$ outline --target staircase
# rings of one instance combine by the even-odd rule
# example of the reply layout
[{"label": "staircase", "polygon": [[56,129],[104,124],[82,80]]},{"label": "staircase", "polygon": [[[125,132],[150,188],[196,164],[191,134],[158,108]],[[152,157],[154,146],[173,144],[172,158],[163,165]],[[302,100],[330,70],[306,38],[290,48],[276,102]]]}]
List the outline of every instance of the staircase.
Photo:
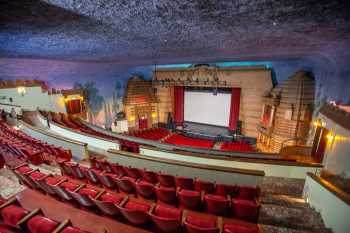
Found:
[{"label": "staircase", "polygon": [[[326,228],[320,214],[310,207],[301,196],[302,194],[302,189],[304,181],[299,179],[291,179],[272,177],[264,177],[268,180],[263,181],[262,190],[261,208],[260,210],[259,221],[265,233],[331,233],[331,230]],[[275,182],[275,187],[272,187],[271,182]]]}]

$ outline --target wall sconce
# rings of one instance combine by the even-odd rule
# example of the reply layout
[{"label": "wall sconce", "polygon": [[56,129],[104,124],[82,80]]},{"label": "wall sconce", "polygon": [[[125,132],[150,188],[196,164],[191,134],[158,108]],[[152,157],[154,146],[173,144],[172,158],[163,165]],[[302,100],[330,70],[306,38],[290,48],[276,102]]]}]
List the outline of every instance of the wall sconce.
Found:
[{"label": "wall sconce", "polygon": [[135,121],[135,116],[130,116],[129,119],[129,121]]},{"label": "wall sconce", "polygon": [[19,95],[24,96],[26,93],[26,88],[23,86],[19,87],[17,87],[17,91]]},{"label": "wall sconce", "polygon": [[154,111],[151,115],[152,118],[156,118],[157,117],[157,113],[155,112]]},{"label": "wall sconce", "polygon": [[333,132],[331,130],[326,136],[328,141],[331,143],[335,138],[335,136]]}]

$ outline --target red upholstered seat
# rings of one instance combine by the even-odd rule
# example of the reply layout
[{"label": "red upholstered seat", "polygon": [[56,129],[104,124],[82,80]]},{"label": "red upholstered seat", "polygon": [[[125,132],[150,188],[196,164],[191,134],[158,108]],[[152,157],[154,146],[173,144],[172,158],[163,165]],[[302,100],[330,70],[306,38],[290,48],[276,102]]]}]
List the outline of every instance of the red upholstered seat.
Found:
[{"label": "red upholstered seat", "polygon": [[123,198],[122,196],[118,196],[112,193],[108,192],[104,193],[101,197],[101,199],[102,201],[111,202],[115,204],[119,204],[122,200]]},{"label": "red upholstered seat", "polygon": [[157,175],[159,181],[161,186],[168,187],[175,187],[175,177],[171,175],[167,174],[163,174],[159,172]]},{"label": "red upholstered seat", "polygon": [[30,172],[34,170],[32,169],[27,166],[23,166],[21,167],[17,169],[16,168],[16,172],[24,174]]},{"label": "red upholstered seat", "polygon": [[260,193],[260,188],[256,186],[239,186],[238,194],[237,197],[238,199],[242,199],[253,200],[259,197]]},{"label": "red upholstered seat", "polygon": [[197,191],[185,190],[183,189],[178,193],[180,205],[180,208],[184,208],[192,210],[195,210],[199,208],[201,203],[201,194]]},{"label": "red upholstered seat", "polygon": [[64,177],[58,176],[52,176],[54,177],[49,177],[45,179],[46,183],[50,185],[55,185],[63,179],[64,179]]},{"label": "red upholstered seat", "polygon": [[176,189],[175,188],[159,187],[157,188],[156,189],[156,193],[157,201],[159,201],[168,204],[175,204],[177,201],[176,193]]},{"label": "red upholstered seat", "polygon": [[53,230],[57,227],[58,223],[50,219],[44,217],[40,215],[35,215],[37,216],[32,217],[27,223],[28,228],[31,233],[52,233]]},{"label": "red upholstered seat", "polygon": [[147,212],[150,208],[150,206],[148,204],[131,201],[128,201],[125,205],[124,207],[127,209],[132,210],[136,210],[143,211]]},{"label": "red upholstered seat", "polygon": [[1,213],[3,221],[4,224],[9,225],[15,227],[17,227],[17,222],[23,218],[23,217],[29,213],[28,211],[22,208],[15,205],[9,205],[1,210]]},{"label": "red upholstered seat", "polygon": [[166,206],[159,205],[158,204],[154,210],[154,213],[156,216],[165,218],[170,219],[181,219],[182,211],[180,209]]},{"label": "red upholstered seat", "polygon": [[174,208],[157,205],[153,212],[150,215],[153,221],[158,228],[164,232],[178,232],[181,226],[181,220],[182,214],[180,209]]},{"label": "red upholstered seat", "polygon": [[255,201],[239,199],[232,199],[232,206],[233,216],[236,218],[238,218],[253,222],[257,222],[258,217],[260,208],[260,205],[255,202]]},{"label": "red upholstered seat", "polygon": [[155,172],[146,170],[147,169],[139,169],[139,172],[142,177],[142,180],[147,182],[152,183],[154,184],[158,182],[157,174]]},{"label": "red upholstered seat", "polygon": [[152,183],[144,182],[146,181],[142,181],[136,184],[136,188],[138,195],[146,199],[153,199],[155,196],[155,189],[153,184]]},{"label": "red upholstered seat", "polygon": [[218,195],[222,195],[225,196],[229,195],[233,197],[234,196],[236,196],[237,190],[238,189],[237,186],[233,185],[223,184],[217,184],[216,187],[216,192],[214,192]]},{"label": "red upholstered seat", "polygon": [[204,197],[206,209],[207,212],[215,215],[219,215],[223,216],[227,215],[230,203],[230,200],[223,196],[210,194],[208,194],[204,196]]},{"label": "red upholstered seat", "polygon": [[185,226],[188,232],[191,233],[218,233],[221,231],[220,230],[217,226],[216,220],[214,219],[203,218],[198,216],[192,215],[188,215],[185,221]]},{"label": "red upholstered seat", "polygon": [[141,175],[139,173],[137,168],[128,167],[124,167],[124,171],[125,170],[127,176],[132,178],[137,179],[141,177]]},{"label": "red upholstered seat", "polygon": [[213,193],[214,191],[214,183],[208,181],[204,181],[197,179],[196,179],[194,183],[195,189],[195,190],[200,192],[203,191],[206,193]]},{"label": "red upholstered seat", "polygon": [[77,228],[73,227],[68,227],[64,228],[61,232],[60,230],[60,233],[89,233],[89,232],[81,230]]},{"label": "red upholstered seat", "polygon": [[36,171],[32,173],[31,172],[30,177],[33,179],[38,180],[45,176],[46,175],[38,171]]},{"label": "red upholstered seat", "polygon": [[140,203],[132,201],[128,201],[125,205],[124,207],[118,206],[119,209],[122,215],[130,222],[137,225],[147,223],[145,222],[149,221],[149,217],[148,212],[151,206],[145,203]]},{"label": "red upholstered seat", "polygon": [[227,224],[224,224],[223,228],[223,232],[226,233],[260,233],[259,228],[256,224],[256,226],[252,226],[244,225],[237,223],[231,223]]},{"label": "red upholstered seat", "polygon": [[74,191],[79,185],[80,184],[69,182],[64,182],[61,184],[59,185],[65,189],[69,190],[70,191]]},{"label": "red upholstered seat", "polygon": [[130,177],[123,177],[121,178],[116,180],[119,190],[123,192],[131,194],[131,193],[135,193],[135,179]]},{"label": "red upholstered seat", "polygon": [[80,194],[89,196],[93,198],[94,197],[98,194],[98,191],[88,188],[81,188],[79,191]]},{"label": "red upholstered seat", "polygon": [[16,231],[12,228],[9,226],[2,224],[0,224],[0,232],[3,233],[15,233],[18,231]]},{"label": "red upholstered seat", "polygon": [[176,177],[175,179],[175,183],[176,187],[178,187],[182,189],[193,190],[194,188],[194,183],[192,178],[184,177]]}]

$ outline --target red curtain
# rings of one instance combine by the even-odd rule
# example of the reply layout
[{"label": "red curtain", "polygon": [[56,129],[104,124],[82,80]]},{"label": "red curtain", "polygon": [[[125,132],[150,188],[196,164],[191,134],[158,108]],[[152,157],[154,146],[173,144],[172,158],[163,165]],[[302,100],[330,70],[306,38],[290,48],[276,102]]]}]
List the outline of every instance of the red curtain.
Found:
[{"label": "red curtain", "polygon": [[69,100],[67,103],[67,113],[70,114],[76,114],[81,112],[81,104],[79,99],[74,99],[76,100]]},{"label": "red curtain", "polygon": [[174,122],[182,124],[184,120],[184,87],[182,86],[175,86],[174,89]]},{"label": "red curtain", "polygon": [[232,88],[231,95],[231,104],[230,111],[229,126],[229,130],[236,130],[237,122],[239,119],[240,101],[241,88]]},{"label": "red curtain", "polygon": [[148,119],[139,119],[139,129],[147,129],[148,127]]}]

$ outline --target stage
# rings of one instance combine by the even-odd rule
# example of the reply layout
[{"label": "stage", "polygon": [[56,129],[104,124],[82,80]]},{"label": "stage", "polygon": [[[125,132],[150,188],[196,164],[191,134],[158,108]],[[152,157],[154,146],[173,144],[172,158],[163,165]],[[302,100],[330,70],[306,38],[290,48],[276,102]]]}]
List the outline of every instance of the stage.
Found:
[{"label": "stage", "polygon": [[185,135],[195,138],[210,139],[216,141],[232,141],[233,137],[228,133],[230,133],[227,127],[218,126],[205,124],[192,122],[184,122],[181,132]]}]

